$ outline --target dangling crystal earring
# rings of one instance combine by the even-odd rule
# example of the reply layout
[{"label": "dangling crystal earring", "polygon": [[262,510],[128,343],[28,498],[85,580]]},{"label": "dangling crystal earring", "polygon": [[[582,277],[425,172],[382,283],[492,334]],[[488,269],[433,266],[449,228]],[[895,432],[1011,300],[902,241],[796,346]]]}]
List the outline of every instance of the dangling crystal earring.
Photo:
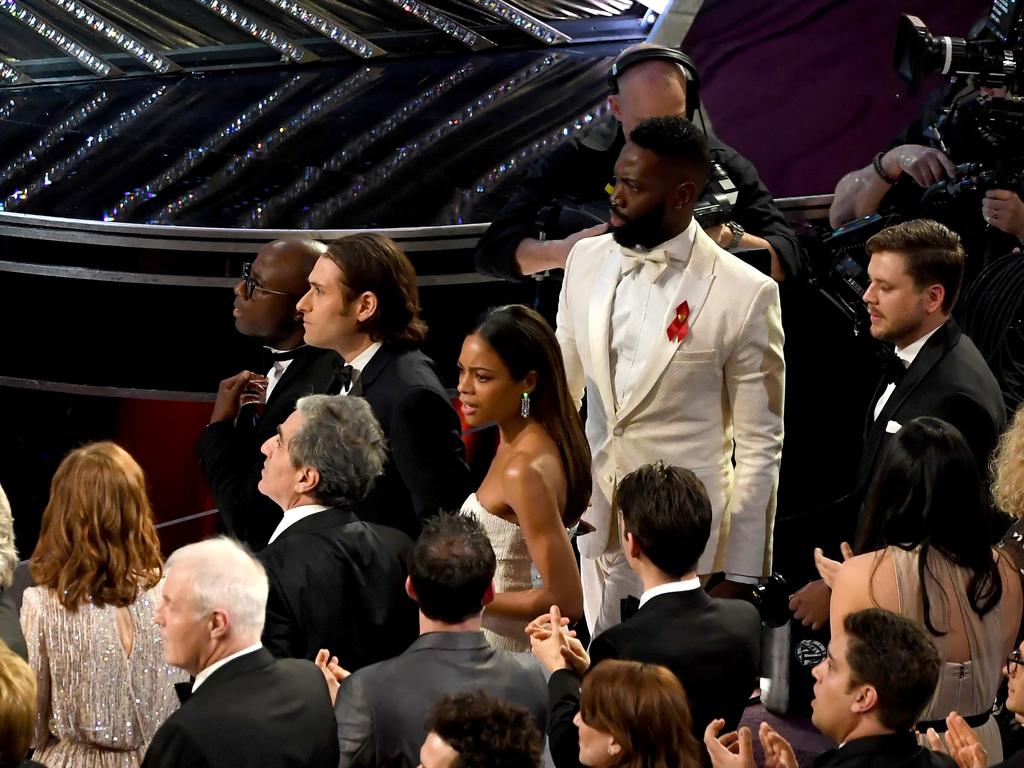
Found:
[{"label": "dangling crystal earring", "polygon": [[522,394],[520,408],[520,414],[524,419],[529,417],[531,409],[531,406],[529,392],[523,392]]}]

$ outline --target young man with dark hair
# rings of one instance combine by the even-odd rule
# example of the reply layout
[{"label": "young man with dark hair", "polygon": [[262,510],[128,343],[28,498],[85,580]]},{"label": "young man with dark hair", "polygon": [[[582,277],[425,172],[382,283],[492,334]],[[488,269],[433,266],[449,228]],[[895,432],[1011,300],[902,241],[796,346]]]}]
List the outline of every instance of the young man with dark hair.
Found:
[{"label": "young man with dark hair", "polygon": [[[863,447],[854,490],[836,503],[835,511],[820,520],[817,543],[829,556],[838,557],[841,541],[853,542],[860,525],[861,506],[877,464],[892,434],[917,417],[928,416],[948,421],[964,435],[981,469],[985,468],[1007,420],[1001,389],[981,353],[950,316],[961,286],[965,255],[958,236],[946,227],[931,220],[913,220],[884,229],[868,241],[870,284],[863,297],[871,318],[871,334],[875,339],[895,345],[895,354],[890,357],[866,417]],[[816,629],[828,622],[829,590],[819,578],[795,593],[790,605],[797,618]]]},{"label": "young man with dark hair", "polygon": [[415,271],[405,254],[392,240],[371,232],[338,238],[317,262],[310,276],[310,291],[298,302],[298,311],[302,313],[307,345],[335,350],[344,360],[338,368],[331,392],[366,398],[383,429],[389,445],[386,471],[357,511],[364,519],[400,528],[415,539],[423,522],[441,510],[459,508],[470,491],[470,477],[460,433],[460,422],[444,388],[434,362],[418,349],[427,332],[420,311]]},{"label": "young man with dark hair", "polygon": [[[237,332],[260,340],[266,347],[264,374],[246,370],[221,382],[209,426],[203,432],[196,447],[200,465],[212,492],[225,531],[248,545],[254,552],[262,548],[281,519],[281,510],[256,490],[264,460],[259,448],[291,413],[299,396],[326,393],[334,377],[335,353],[304,344],[302,316],[296,309],[296,301],[309,290],[308,277],[318,258],[326,251],[326,245],[311,239],[276,240],[260,249],[253,263],[244,265],[242,278],[236,285],[233,313]],[[261,415],[243,405],[247,398],[250,402],[265,401]]]},{"label": "young man with dark hair", "polygon": [[444,694],[479,689],[497,698],[524,707],[542,733],[547,718],[547,693],[543,673],[528,659],[490,647],[481,630],[482,609],[494,599],[495,554],[483,529],[473,517],[460,514],[443,514],[428,522],[410,554],[406,591],[420,608],[420,637],[401,655],[365,668],[345,677],[337,692],[335,708],[341,752],[341,766],[415,765],[427,732],[424,725],[429,708]]},{"label": "young man with dark hair", "polygon": [[[841,628],[834,628],[827,658],[812,670],[815,679],[812,721],[818,730],[838,743],[838,747],[819,756],[814,762],[815,768],[859,768],[952,768],[956,765],[949,756],[919,746],[913,727],[934,693],[942,665],[937,649],[922,627],[907,618],[879,609],[869,609],[846,615]],[[720,719],[709,724],[703,738],[714,768],[755,768],[750,729],[746,728],[718,737],[723,725]],[[759,732],[767,763],[783,768],[798,768],[794,752],[783,737],[763,722]]]},{"label": "young man with dark hair", "polygon": [[640,581],[630,570],[619,544],[611,501],[612,491],[624,475],[657,456],[674,465],[692,467],[707,489],[712,511],[710,534],[696,569],[699,575],[726,574],[718,594],[738,594],[769,575],[776,495],[782,444],[785,367],[778,286],[769,278],[717,246],[695,223],[692,210],[708,178],[709,156],[704,133],[682,117],[659,117],[640,122],[631,132],[616,164],[616,183],[611,199],[611,234],[580,240],[569,255],[559,304],[557,335],[562,349],[570,391],[578,401],[587,396],[586,432],[594,460],[592,505],[584,517],[596,530],[579,537],[586,617],[595,635],[619,622],[621,600],[640,593]]},{"label": "young man with dark hair", "polygon": [[589,650],[592,667],[605,659],[619,659],[666,665],[683,684],[693,713],[694,734],[700,739],[709,720],[721,717],[734,729],[757,683],[760,658],[760,618],[755,607],[743,601],[711,598],[701,587],[696,568],[711,529],[712,509],[703,484],[692,471],[659,463],[642,466],[622,478],[614,497],[615,508],[621,513],[620,534],[625,559],[644,585],[635,616],[595,637]]},{"label": "young man with dark hair", "polygon": [[428,734],[420,751],[420,768],[538,768],[541,764],[542,738],[528,712],[520,707],[495,699],[480,691],[451,694],[440,700],[431,712],[427,724]]}]

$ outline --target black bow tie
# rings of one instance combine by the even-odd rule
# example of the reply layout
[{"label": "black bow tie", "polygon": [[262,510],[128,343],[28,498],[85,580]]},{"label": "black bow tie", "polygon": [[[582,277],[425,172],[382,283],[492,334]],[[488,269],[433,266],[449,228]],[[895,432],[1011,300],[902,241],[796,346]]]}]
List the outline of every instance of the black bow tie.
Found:
[{"label": "black bow tie", "polygon": [[907,372],[907,363],[896,354],[895,351],[888,347],[883,347],[880,353],[880,363],[882,368],[884,380],[898,385],[903,379]]},{"label": "black bow tie", "polygon": [[628,596],[620,600],[620,609],[621,621],[625,621],[633,617],[639,609],[640,605],[640,601],[638,597],[632,596]]},{"label": "black bow tie", "polygon": [[276,351],[269,347],[263,347],[262,352],[262,370],[269,370],[275,363],[284,361],[291,360],[300,355],[307,346],[303,344],[291,350]]},{"label": "black bow tie", "polygon": [[353,380],[354,370],[352,366],[344,362],[341,358],[336,358],[333,363],[334,369],[334,375],[332,381],[332,386],[330,391],[342,393],[348,391],[352,385]]},{"label": "black bow tie", "polygon": [[193,681],[189,681],[190,682],[175,683],[174,686],[175,691],[181,704],[185,704],[192,696]]}]

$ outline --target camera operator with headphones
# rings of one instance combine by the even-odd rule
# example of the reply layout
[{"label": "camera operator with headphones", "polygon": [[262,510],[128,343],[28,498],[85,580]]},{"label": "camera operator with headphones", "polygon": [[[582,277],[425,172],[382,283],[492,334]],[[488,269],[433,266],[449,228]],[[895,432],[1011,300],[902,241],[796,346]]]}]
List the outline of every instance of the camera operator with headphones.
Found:
[{"label": "camera operator with headphones", "polygon": [[[699,109],[699,76],[693,61],[679,50],[644,43],[627,48],[618,56],[609,73],[609,105],[613,116],[558,148],[549,157],[533,166],[511,200],[506,204],[481,239],[475,253],[476,268],[481,272],[515,280],[547,270],[564,268],[567,255],[579,239],[605,233],[607,226],[609,187],[614,180],[613,167],[629,133],[640,122],[648,117],[684,115],[693,120]],[[725,210],[727,218],[709,216],[702,220],[699,202],[694,216],[719,246],[731,251],[762,249],[770,255],[770,275],[777,281],[803,273],[803,254],[796,237],[748,160],[706,131],[714,170],[705,196],[716,201],[705,209]]]}]

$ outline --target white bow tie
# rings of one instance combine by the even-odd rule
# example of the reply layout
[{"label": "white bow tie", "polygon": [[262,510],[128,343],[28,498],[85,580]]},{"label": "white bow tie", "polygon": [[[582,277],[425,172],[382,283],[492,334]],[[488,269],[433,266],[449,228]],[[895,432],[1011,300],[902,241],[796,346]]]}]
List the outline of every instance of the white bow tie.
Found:
[{"label": "white bow tie", "polygon": [[664,249],[657,249],[649,251],[642,251],[621,247],[622,257],[621,273],[625,275],[642,266],[645,273],[652,282],[658,279],[667,267],[670,259],[668,252]]}]

